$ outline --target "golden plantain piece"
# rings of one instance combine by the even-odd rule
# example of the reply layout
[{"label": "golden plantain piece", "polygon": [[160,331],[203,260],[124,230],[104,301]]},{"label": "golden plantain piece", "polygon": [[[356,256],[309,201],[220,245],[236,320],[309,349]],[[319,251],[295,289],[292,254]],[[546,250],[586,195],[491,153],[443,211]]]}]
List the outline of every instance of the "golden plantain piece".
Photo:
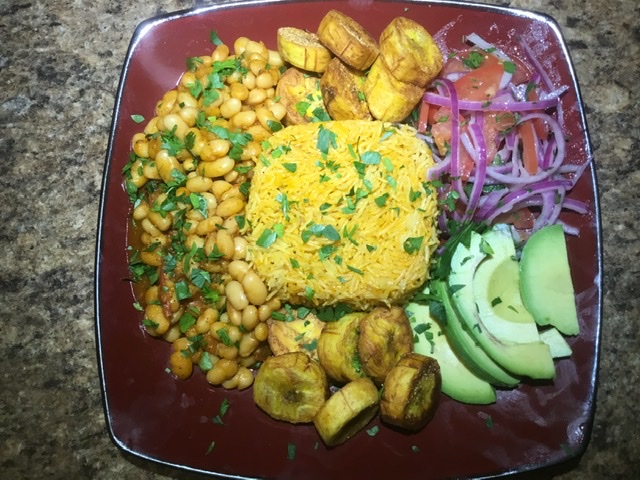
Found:
[{"label": "golden plantain piece", "polygon": [[323,441],[329,446],[334,446],[345,442],[368,424],[378,412],[379,394],[375,384],[367,377],[354,380],[348,383],[330,397],[319,410],[313,422]]},{"label": "golden plantain piece", "polygon": [[360,320],[359,327],[359,332],[357,349],[364,373],[370,377],[378,384],[382,384],[389,372],[404,355],[413,351],[413,336],[410,323],[404,310],[396,305],[391,307],[377,307]]},{"label": "golden plantain piece", "polygon": [[378,57],[371,67],[364,84],[364,91],[371,114],[374,118],[382,121],[397,122],[404,120],[421,100],[424,92],[424,88],[408,83],[398,81],[383,61],[382,57]]},{"label": "golden plantain piece", "polygon": [[438,46],[425,28],[414,21],[404,17],[396,17],[389,23],[380,36],[380,56],[389,70],[398,81],[412,84],[424,88],[437,76],[443,65],[443,56]]},{"label": "golden plantain piece", "polygon": [[358,353],[358,338],[359,322],[367,314],[360,312],[354,312],[346,315],[337,321],[326,323],[318,342],[318,353],[320,364],[330,378],[340,383],[345,383],[364,376]]},{"label": "golden plantain piece", "polygon": [[316,72],[323,72],[327,66],[332,57],[332,52],[322,44],[316,34],[305,30],[293,27],[282,27],[277,30],[277,48],[283,60],[296,67],[307,71]]},{"label": "golden plantain piece", "polygon": [[338,58],[334,57],[329,64],[326,70],[322,75],[320,81],[320,87],[324,103],[327,111],[333,120],[371,120],[372,118],[368,108],[362,88],[364,84],[365,77],[363,73],[350,67],[345,64]]},{"label": "golden plantain piece", "polygon": [[282,76],[277,85],[276,90],[276,95],[287,111],[283,122],[287,125],[295,125],[307,123],[314,121],[330,120],[327,112],[326,112],[320,88],[320,81],[319,77],[305,73],[294,67],[289,67]]},{"label": "golden plantain piece", "polygon": [[343,13],[336,10],[330,10],[322,19],[318,28],[318,35],[319,39],[323,44],[346,64],[357,70],[365,70],[370,67],[377,57],[379,52],[378,46],[374,38],[368,33],[366,29],[353,19]]},{"label": "golden plantain piece", "polygon": [[318,360],[317,348],[319,338],[324,327],[325,323],[319,320],[314,314],[310,313],[303,318],[296,318],[288,321],[271,318],[266,321],[269,330],[268,337],[268,342],[272,352],[276,356],[292,352],[301,352],[305,353],[315,360]]},{"label": "golden plantain piece", "polygon": [[253,385],[253,397],[255,404],[273,418],[292,423],[311,423],[316,414],[327,398],[328,394],[328,383],[325,373],[318,363],[302,352],[292,352],[277,356],[267,358],[259,369]]},{"label": "golden plantain piece", "polygon": [[429,422],[435,413],[439,401],[441,389],[441,376],[439,364],[436,359],[416,353],[411,353],[404,356],[392,369],[386,377],[380,403],[380,412],[382,420],[389,424],[413,431],[419,430]]}]

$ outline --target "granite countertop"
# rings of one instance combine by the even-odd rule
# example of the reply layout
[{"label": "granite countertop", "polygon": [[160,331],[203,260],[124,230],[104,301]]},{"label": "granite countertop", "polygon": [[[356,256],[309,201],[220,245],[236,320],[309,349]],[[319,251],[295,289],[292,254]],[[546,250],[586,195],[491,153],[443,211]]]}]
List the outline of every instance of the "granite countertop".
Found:
[{"label": "granite countertop", "polygon": [[[6,0],[0,3],[0,352],[0,478],[131,479],[185,478],[179,471],[165,469],[123,453],[112,443],[106,430],[95,350],[93,287],[95,243],[102,174],[115,94],[128,43],[137,24],[150,16],[206,3],[201,1],[171,0],[162,2],[113,0],[86,2],[67,0]],[[635,0],[604,1],[562,0],[501,0],[487,2],[544,12],[557,19],[568,44],[582,89],[600,185],[604,247],[604,308],[596,416],[590,442],[582,458],[557,476],[563,479],[635,478],[640,468],[640,437],[638,433],[640,365],[640,281],[640,229],[634,227],[640,186],[640,106],[640,8]]]}]

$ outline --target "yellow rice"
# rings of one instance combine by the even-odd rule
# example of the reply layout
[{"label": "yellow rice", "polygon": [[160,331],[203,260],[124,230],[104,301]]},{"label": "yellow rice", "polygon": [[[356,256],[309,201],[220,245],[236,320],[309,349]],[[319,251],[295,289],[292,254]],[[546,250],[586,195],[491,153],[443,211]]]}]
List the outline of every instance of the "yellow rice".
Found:
[{"label": "yellow rice", "polygon": [[[437,243],[435,223],[437,208],[435,190],[426,184],[426,172],[434,164],[429,149],[411,127],[371,121],[348,120],[290,126],[274,134],[255,168],[246,213],[250,260],[274,296],[287,303],[326,306],[342,302],[363,310],[378,304],[393,304],[405,301],[427,279],[429,258]],[[323,152],[322,142],[332,137],[336,143]]]}]

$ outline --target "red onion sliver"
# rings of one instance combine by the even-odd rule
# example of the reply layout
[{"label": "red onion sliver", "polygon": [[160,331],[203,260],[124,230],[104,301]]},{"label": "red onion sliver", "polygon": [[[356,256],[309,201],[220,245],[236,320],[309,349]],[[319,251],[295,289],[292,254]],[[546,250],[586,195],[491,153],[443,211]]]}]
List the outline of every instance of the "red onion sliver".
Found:
[{"label": "red onion sliver", "polygon": [[[559,103],[559,97],[552,97],[543,100],[529,101],[524,101],[520,102],[515,100],[509,101],[504,100],[500,101],[484,101],[458,100],[458,110],[479,111],[525,112],[530,111],[546,110],[557,107]],[[430,104],[453,109],[452,104],[452,98],[428,91],[424,94],[424,100]],[[438,83],[444,80],[439,78]]]}]

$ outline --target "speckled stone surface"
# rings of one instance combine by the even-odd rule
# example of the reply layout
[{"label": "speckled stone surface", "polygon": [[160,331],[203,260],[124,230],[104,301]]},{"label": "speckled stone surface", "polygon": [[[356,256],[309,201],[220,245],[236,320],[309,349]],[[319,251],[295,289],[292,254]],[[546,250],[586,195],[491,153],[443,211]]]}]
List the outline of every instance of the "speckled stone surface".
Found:
[{"label": "speckled stone surface", "polygon": [[[67,0],[5,0],[0,3],[0,479],[140,479],[185,478],[185,474],[140,460],[121,452],[111,441],[105,427],[95,349],[93,287],[95,241],[102,173],[115,94],[128,43],[137,23],[156,14],[187,8],[204,2],[183,1]],[[636,1],[516,0],[490,2],[544,12],[557,19],[567,40],[582,88],[600,184],[604,246],[604,306],[601,358],[595,423],[587,451],[577,464],[567,465],[558,479],[635,479],[640,469],[640,435],[638,431],[640,385],[640,243],[636,224],[640,185],[640,85],[640,9]]]}]

